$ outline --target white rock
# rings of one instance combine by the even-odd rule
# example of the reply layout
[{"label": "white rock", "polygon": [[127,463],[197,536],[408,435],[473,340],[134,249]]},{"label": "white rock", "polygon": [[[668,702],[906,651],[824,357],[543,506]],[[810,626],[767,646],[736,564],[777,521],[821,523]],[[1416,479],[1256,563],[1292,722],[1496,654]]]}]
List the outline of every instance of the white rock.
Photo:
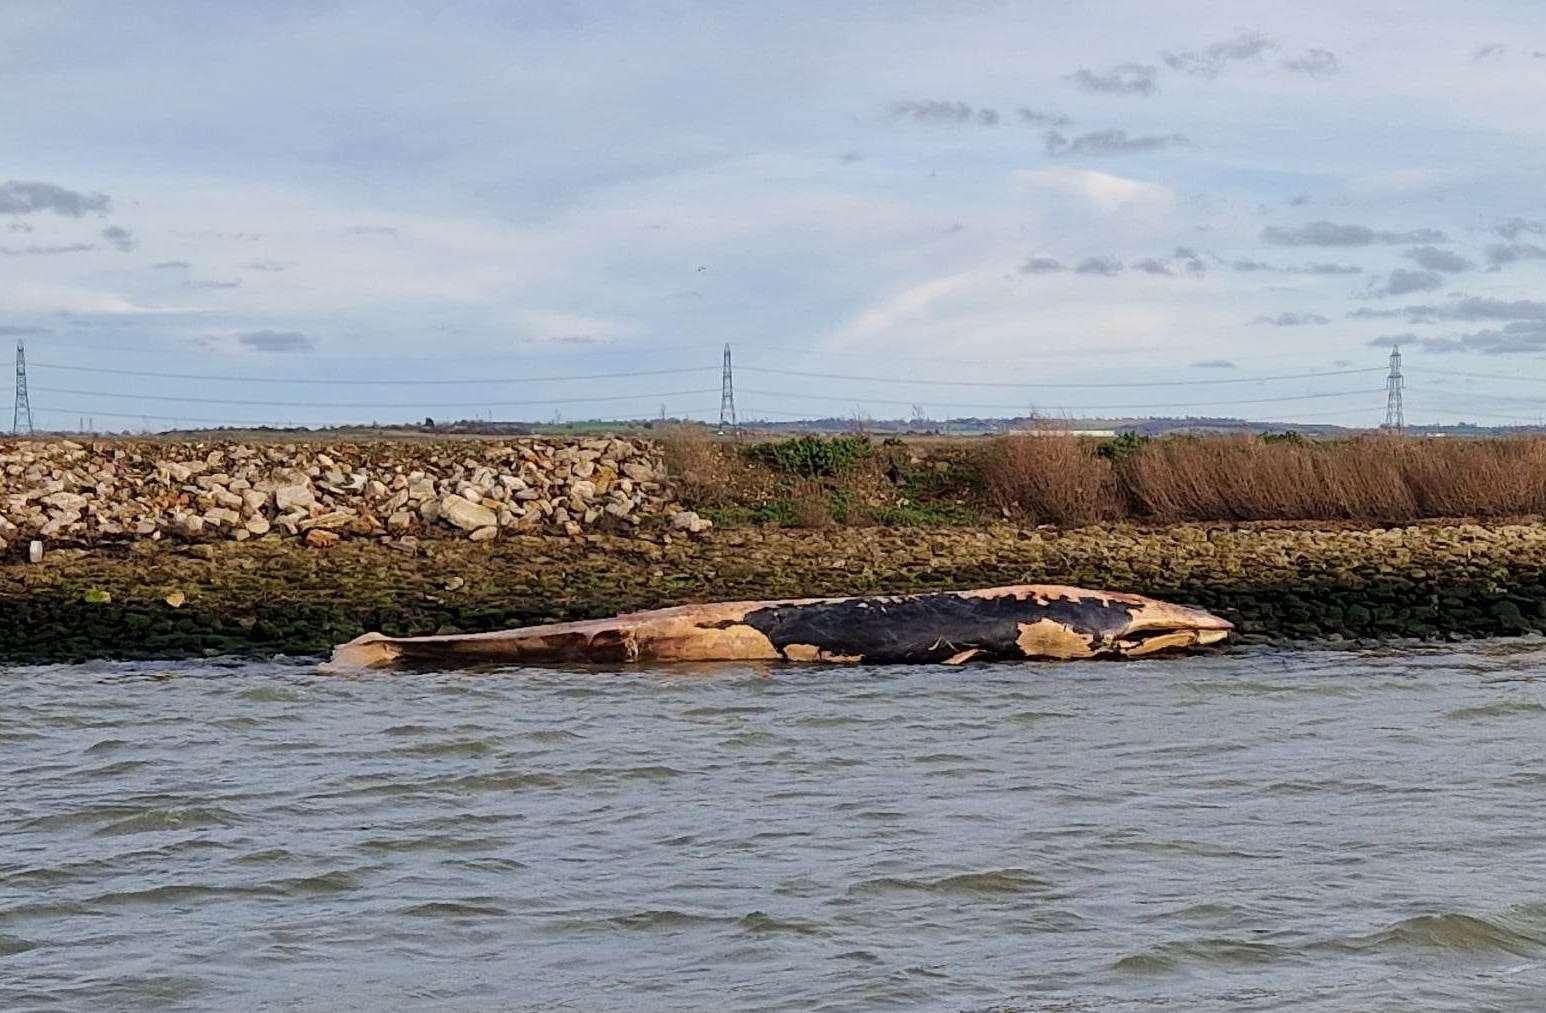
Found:
[{"label": "white rock", "polygon": [[442,519],[464,530],[475,531],[481,528],[497,526],[497,514],[491,510],[457,495],[448,495],[439,500],[439,514]]},{"label": "white rock", "polygon": [[300,522],[300,530],[309,531],[313,529],[334,530],[347,526],[356,516],[353,510],[340,509],[309,518]]},{"label": "white rock", "polygon": [[621,464],[621,471],[629,479],[636,482],[646,482],[653,481],[655,477],[653,469],[648,464],[637,461],[629,461]]},{"label": "white rock", "polygon": [[281,512],[287,512],[296,508],[304,508],[309,507],[315,503],[315,496],[309,485],[293,484],[275,488],[274,495],[276,508]]},{"label": "white rock", "polygon": [[241,517],[236,511],[222,507],[215,507],[205,511],[203,516],[205,521],[218,526],[233,527],[241,525]]},{"label": "white rock", "polygon": [[712,521],[702,517],[693,511],[680,511],[673,515],[671,523],[673,529],[682,530],[695,534],[706,531],[713,526]]},{"label": "white rock", "polygon": [[58,510],[78,512],[84,510],[89,501],[85,496],[66,492],[57,492],[40,499],[43,503]]}]

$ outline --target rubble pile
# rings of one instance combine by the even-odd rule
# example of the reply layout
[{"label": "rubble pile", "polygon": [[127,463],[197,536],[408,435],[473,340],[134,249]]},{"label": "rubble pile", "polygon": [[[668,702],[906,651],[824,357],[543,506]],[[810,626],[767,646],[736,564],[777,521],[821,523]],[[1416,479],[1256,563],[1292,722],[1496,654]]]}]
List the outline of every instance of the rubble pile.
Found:
[{"label": "rubble pile", "polygon": [[580,536],[595,530],[627,531],[660,514],[677,529],[699,534],[709,522],[671,506],[673,498],[657,448],[645,441],[606,437],[569,440],[522,438],[513,440],[418,443],[397,440],[355,444],[316,444],[23,441],[0,444],[0,550],[17,541],[40,540],[69,543],[168,538],[199,541],[291,536],[323,548],[349,536],[413,541],[425,537],[464,537],[478,542],[514,533]]}]

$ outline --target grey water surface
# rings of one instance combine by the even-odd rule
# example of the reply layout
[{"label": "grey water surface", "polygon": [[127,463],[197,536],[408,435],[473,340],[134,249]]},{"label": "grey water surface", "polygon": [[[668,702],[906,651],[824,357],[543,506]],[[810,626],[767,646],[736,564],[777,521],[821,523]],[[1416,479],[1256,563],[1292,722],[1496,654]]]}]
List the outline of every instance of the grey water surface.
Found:
[{"label": "grey water surface", "polygon": [[921,1009],[1194,1010],[1539,1009],[1546,1005],[1546,684],[1546,648],[1538,641],[1341,652],[1241,650],[1221,655],[1136,662],[939,667],[519,671],[322,676],[306,663],[109,664],[0,670],[0,1009]]}]

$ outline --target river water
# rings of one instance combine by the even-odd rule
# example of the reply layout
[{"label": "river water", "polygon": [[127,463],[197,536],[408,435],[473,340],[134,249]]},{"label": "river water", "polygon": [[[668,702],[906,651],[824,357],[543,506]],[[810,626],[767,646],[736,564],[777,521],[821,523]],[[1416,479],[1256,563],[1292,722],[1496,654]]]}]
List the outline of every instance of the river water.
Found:
[{"label": "river water", "polygon": [[1356,652],[1242,650],[1215,656],[1134,662],[910,668],[799,668],[321,676],[305,663],[214,662],[0,669],[0,1009],[952,1009],[975,1010],[1541,1009],[1546,1003],[1546,688],[1546,649],[1539,641]]}]

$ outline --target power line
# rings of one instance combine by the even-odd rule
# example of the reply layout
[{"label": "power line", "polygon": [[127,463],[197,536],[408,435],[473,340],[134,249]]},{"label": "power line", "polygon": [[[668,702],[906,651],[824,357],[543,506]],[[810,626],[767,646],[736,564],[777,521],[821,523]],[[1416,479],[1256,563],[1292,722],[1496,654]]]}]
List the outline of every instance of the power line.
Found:
[{"label": "power line", "polygon": [[[143,412],[113,412],[96,409],[70,408],[37,406],[35,412],[68,416],[92,414],[109,418],[168,421],[176,423],[198,423],[210,425],[227,425],[267,426],[278,428],[312,428],[293,420],[238,418],[217,418],[201,417],[178,414],[159,414]],[[675,413],[676,417],[712,419],[714,413],[705,411],[682,411]],[[326,423],[316,425],[340,428],[348,428],[361,424],[355,423]],[[529,420],[510,420],[515,421],[533,421]]]},{"label": "power line", "polygon": [[914,379],[797,371],[755,366],[743,366],[741,371],[791,377],[910,385],[979,387],[1024,389],[1075,388],[1079,389],[1190,386],[1249,383],[1373,373],[1383,371],[1383,367],[1244,378],[1209,379],[1205,380],[1145,381],[1122,383],[1028,383],[993,381],[967,381]]},{"label": "power line", "polygon": [[1423,387],[1413,388],[1408,385],[1407,390],[1415,390],[1425,394],[1435,394],[1442,397],[1448,396],[1471,397],[1481,398],[1489,402],[1510,402],[1537,406],[1546,405],[1546,398],[1540,397],[1530,397],[1515,395],[1501,395],[1460,389],[1450,390]]},{"label": "power line", "polygon": [[[1361,412],[1372,412],[1377,410],[1371,407],[1350,407],[1336,410],[1312,412],[1295,412],[1292,419],[1256,419],[1250,420],[1232,419],[1236,421],[1252,421],[1264,424],[1279,423],[1290,423],[1305,419],[1317,418],[1342,417]],[[810,413],[791,412],[757,408],[746,408],[742,414],[751,419],[769,416],[774,416],[795,420],[822,421],[843,416],[814,416]],[[1120,419],[1125,417],[1110,415],[1091,415],[1083,418],[1101,420]],[[926,421],[945,421],[945,419],[929,417]],[[884,421],[903,421],[899,416],[897,419]],[[942,404],[933,407],[950,407]],[[1014,416],[1021,419],[1028,416]],[[1071,418],[1081,418],[1072,414]]]},{"label": "power line", "polygon": [[1419,367],[1408,372],[1439,376],[1489,380],[1511,382],[1546,383],[1546,378],[1515,375],[1511,376],[1507,375],[1489,374],[1444,370],[1429,370]]},{"label": "power line", "polygon": [[442,379],[385,379],[375,380],[319,378],[293,378],[231,374],[193,374],[123,369],[34,362],[33,367],[75,372],[167,379],[253,383],[340,385],[372,386],[377,385],[482,385],[600,380],[712,372],[715,367],[699,367],[554,376],[527,376],[514,378]]},{"label": "power line", "polygon": [[300,408],[351,408],[393,410],[453,408],[500,408],[576,404],[662,398],[714,393],[712,388],[624,395],[593,396],[555,399],[540,399],[511,402],[468,401],[404,403],[389,404],[372,402],[309,402],[206,398],[140,394],[124,392],[80,390],[37,386],[38,391],[46,393],[178,403]]},{"label": "power line", "polygon": [[[617,379],[713,372],[717,367],[707,366],[562,375],[441,379],[375,379],[255,376],[243,374],[189,373],[126,369],[33,361],[32,367],[72,372],[167,379],[225,382],[346,386],[441,386],[519,384]],[[742,364],[741,370],[784,376],[884,383],[942,386],[991,387],[1035,389],[1052,388],[1077,389],[1188,386],[1251,383],[1339,376],[1378,372],[1380,368],[1371,368],[1248,377],[1157,381],[1079,383],[1070,382],[1042,383],[924,380],[793,371],[770,367],[749,366]],[[1002,362],[981,364],[1004,366]]]},{"label": "power line", "polygon": [[[1374,389],[1280,396],[1276,397],[1197,402],[1162,403],[1135,405],[1082,405],[1076,406],[1050,405],[1038,406],[1002,404],[929,402],[932,407],[994,409],[1020,411],[1033,407],[1049,411],[1082,411],[1094,409],[1117,410],[1159,408],[1207,407],[1249,404],[1260,404],[1348,396],[1365,396],[1384,392],[1382,388]],[[793,392],[782,392],[743,388],[743,392],[757,396],[829,401],[856,404],[896,405],[905,403],[899,400],[858,398],[841,395],[805,394]]]}]

